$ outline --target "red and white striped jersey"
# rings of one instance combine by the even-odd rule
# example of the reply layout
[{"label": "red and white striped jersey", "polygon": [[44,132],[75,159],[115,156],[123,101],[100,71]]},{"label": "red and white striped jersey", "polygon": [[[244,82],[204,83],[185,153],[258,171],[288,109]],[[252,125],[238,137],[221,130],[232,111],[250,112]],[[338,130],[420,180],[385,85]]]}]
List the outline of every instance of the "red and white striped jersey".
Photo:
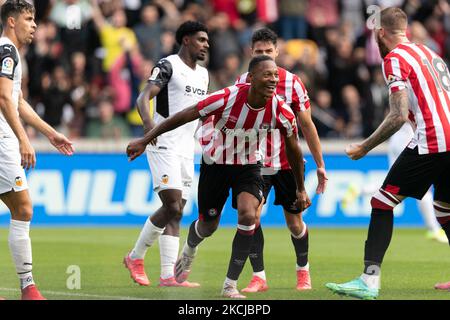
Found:
[{"label": "red and white striped jersey", "polygon": [[[294,113],[305,111],[310,107],[310,103],[306,88],[299,77],[282,68],[278,67],[279,78],[279,82],[276,89],[276,93],[280,98],[284,100]],[[264,166],[272,168],[276,170],[280,170],[290,169],[285,150],[285,145],[284,140],[277,131],[273,131],[268,134],[265,145],[261,145],[260,147],[263,157]],[[244,83],[248,82],[248,72],[242,75],[237,79],[236,83]]]},{"label": "red and white striped jersey", "polygon": [[445,152],[450,151],[450,74],[444,61],[435,53],[426,46],[412,43],[401,43],[385,57],[383,65],[383,72],[387,84],[391,93],[404,89],[408,90],[409,104],[409,118],[415,128],[415,135],[407,147],[414,148],[418,145],[419,154],[425,154]]},{"label": "red and white striped jersey", "polygon": [[208,119],[199,129],[197,133],[203,149],[203,158],[205,162],[232,165],[254,164],[261,161],[260,144],[267,138],[268,132],[277,131],[288,138],[293,134],[297,135],[297,127],[294,114],[284,101],[275,94],[267,102],[265,106],[259,109],[255,109],[248,105],[247,101],[250,84],[246,83],[231,86],[211,94],[205,99],[198,103],[197,107],[201,116]]}]

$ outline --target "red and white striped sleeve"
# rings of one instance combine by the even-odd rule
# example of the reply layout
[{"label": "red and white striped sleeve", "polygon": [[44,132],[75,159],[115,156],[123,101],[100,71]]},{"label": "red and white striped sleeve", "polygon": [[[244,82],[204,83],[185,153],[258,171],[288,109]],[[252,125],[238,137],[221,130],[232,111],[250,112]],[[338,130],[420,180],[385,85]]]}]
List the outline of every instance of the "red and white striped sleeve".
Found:
[{"label": "red and white striped sleeve", "polygon": [[297,135],[298,131],[295,116],[292,110],[283,100],[274,98],[277,102],[273,102],[277,104],[275,115],[276,113],[276,125],[277,129],[279,129],[281,133],[287,137],[289,137],[293,134]]},{"label": "red and white striped sleeve", "polygon": [[310,108],[310,103],[308,93],[305,86],[301,80],[298,76],[294,75],[293,83],[292,102],[291,106],[294,111],[296,112],[305,111],[309,108]]},{"label": "red and white striped sleeve", "polygon": [[247,83],[248,72],[247,72],[243,74],[237,78],[234,84],[236,85],[239,84]]},{"label": "red and white striped sleeve", "polygon": [[411,67],[400,55],[396,54],[389,54],[384,60],[382,67],[384,77],[389,89],[390,94],[406,88],[408,79],[411,71]]},{"label": "red and white striped sleeve", "polygon": [[215,92],[211,94],[206,98],[197,104],[197,108],[199,112],[202,117],[206,117],[211,115],[215,115],[221,112],[225,107],[227,98],[231,91],[227,88],[220,90]]}]

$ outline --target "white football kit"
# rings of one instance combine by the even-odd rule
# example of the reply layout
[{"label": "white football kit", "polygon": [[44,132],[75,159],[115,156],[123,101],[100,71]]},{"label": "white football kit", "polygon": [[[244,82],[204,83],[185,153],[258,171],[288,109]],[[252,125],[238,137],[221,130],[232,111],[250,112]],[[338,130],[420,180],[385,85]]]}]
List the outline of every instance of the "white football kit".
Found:
[{"label": "white football kit", "polygon": [[[21,165],[21,156],[19,150],[19,143],[13,131],[0,110],[0,194],[12,191],[21,191],[29,188],[24,170]],[[13,88],[11,93],[13,102],[18,113],[19,96],[21,91],[22,67],[19,52],[11,40],[5,37],[0,37],[0,77],[5,77],[13,81]]]},{"label": "white football kit", "polygon": [[[195,141],[194,134],[199,121],[193,121],[176,129],[160,135],[155,146],[149,144],[146,149],[147,157],[152,175],[154,190],[157,192],[170,189],[181,190],[183,199],[187,200],[189,196],[194,174],[194,157]],[[197,64],[195,70],[186,65],[178,55],[172,55],[160,60],[154,68],[148,81],[158,86],[162,89],[154,99],[154,122],[158,124],[170,116],[191,106],[203,99],[207,93],[209,82],[208,70]]]}]

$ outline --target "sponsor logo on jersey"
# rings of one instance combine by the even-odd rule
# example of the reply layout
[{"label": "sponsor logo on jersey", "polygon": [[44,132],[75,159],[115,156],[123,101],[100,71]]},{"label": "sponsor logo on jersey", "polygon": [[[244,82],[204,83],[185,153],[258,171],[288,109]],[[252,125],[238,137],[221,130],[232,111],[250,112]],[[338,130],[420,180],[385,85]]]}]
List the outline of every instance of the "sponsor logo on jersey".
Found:
[{"label": "sponsor logo on jersey", "polygon": [[5,74],[6,75],[11,75],[13,74],[14,66],[14,60],[10,57],[8,57],[3,60],[2,65],[1,73]]},{"label": "sponsor logo on jersey", "polygon": [[206,94],[206,90],[198,88],[193,87],[188,85],[187,87],[186,85],[185,92],[187,93],[191,93],[196,94],[202,96],[204,96]]},{"label": "sponsor logo on jersey", "polygon": [[217,215],[218,213],[217,209],[213,208],[210,208],[208,212],[209,216],[213,217]]},{"label": "sponsor logo on jersey", "polygon": [[151,81],[156,80],[156,79],[160,72],[161,71],[159,67],[155,67],[153,70],[151,77],[148,79]]},{"label": "sponsor logo on jersey", "polygon": [[169,176],[167,175],[163,175],[161,178],[161,182],[164,184],[168,184],[169,180]]},{"label": "sponsor logo on jersey", "polygon": [[15,182],[16,186],[21,187],[22,187],[23,183],[23,181],[21,177],[19,176],[18,175],[15,179]]}]

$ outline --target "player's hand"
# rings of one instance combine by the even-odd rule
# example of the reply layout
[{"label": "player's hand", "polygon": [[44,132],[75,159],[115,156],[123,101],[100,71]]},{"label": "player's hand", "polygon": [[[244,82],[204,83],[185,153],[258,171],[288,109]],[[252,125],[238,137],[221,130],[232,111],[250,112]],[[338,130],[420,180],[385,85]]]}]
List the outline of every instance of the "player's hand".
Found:
[{"label": "player's hand", "polygon": [[324,192],[326,188],[328,178],[327,177],[325,168],[318,168],[317,171],[318,185],[316,189],[316,193],[319,194],[324,193]]},{"label": "player's hand", "polygon": [[49,140],[52,145],[61,153],[69,156],[73,155],[74,151],[73,143],[65,136],[59,132],[55,132],[54,134],[48,137]]},{"label": "player's hand", "polygon": [[306,210],[311,204],[311,202],[305,190],[297,190],[296,193],[297,195],[296,206],[302,211]]},{"label": "player's hand", "polygon": [[26,170],[31,169],[29,168],[34,168],[36,164],[36,160],[35,151],[28,140],[19,143],[19,150],[21,157],[21,166]]},{"label": "player's hand", "polygon": [[363,157],[367,154],[368,150],[367,152],[366,150],[361,143],[353,143],[355,144],[350,144],[350,145],[346,147],[345,151],[349,158],[353,160],[357,160]]},{"label": "player's hand", "polygon": [[145,151],[146,145],[147,144],[142,143],[141,139],[137,139],[130,142],[127,147],[126,152],[129,159],[129,161],[133,161],[135,159]]}]

